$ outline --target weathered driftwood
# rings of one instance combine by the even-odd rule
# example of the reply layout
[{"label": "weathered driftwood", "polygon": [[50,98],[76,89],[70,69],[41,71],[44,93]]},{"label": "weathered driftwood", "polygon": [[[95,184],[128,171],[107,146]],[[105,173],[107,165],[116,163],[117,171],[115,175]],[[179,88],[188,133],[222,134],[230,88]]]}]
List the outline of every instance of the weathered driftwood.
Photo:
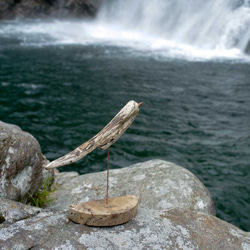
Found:
[{"label": "weathered driftwood", "polygon": [[78,204],[74,205],[70,205],[69,209],[69,213],[68,218],[77,223],[84,224],[91,226],[112,226],[122,224],[127,222],[134,218],[137,212],[138,202],[138,198],[132,194],[127,196],[123,196],[109,199],[109,204],[107,205],[105,200],[101,200],[85,202]]},{"label": "weathered driftwood", "polygon": [[100,147],[103,151],[108,148],[120,138],[120,137],[127,129],[132,123],[139,112],[139,108],[142,103],[138,103],[134,101],[129,101],[111,121],[97,134],[89,140],[84,143],[71,152],[49,163],[45,168],[48,169],[55,168],[61,166],[68,165],[79,160],[95,149]]}]

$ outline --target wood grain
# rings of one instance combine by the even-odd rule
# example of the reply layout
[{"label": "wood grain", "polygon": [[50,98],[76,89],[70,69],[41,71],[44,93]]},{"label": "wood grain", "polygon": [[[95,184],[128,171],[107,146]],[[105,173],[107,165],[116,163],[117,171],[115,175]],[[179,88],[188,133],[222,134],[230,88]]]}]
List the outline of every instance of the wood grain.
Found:
[{"label": "wood grain", "polygon": [[101,200],[85,202],[78,204],[74,205],[70,205],[68,218],[73,221],[77,223],[84,224],[91,226],[112,226],[122,224],[127,222],[134,218],[137,212],[138,202],[138,198],[132,194],[127,196],[123,196],[109,199],[108,205],[106,204],[106,200]]},{"label": "wood grain", "polygon": [[89,140],[84,143],[69,153],[51,162],[44,167],[47,169],[55,168],[61,166],[68,165],[79,160],[95,149],[100,147],[103,151],[112,145],[112,144],[116,142],[132,123],[139,112],[139,108],[142,103],[138,104],[137,102],[133,101],[129,101],[119,112],[101,131]]}]

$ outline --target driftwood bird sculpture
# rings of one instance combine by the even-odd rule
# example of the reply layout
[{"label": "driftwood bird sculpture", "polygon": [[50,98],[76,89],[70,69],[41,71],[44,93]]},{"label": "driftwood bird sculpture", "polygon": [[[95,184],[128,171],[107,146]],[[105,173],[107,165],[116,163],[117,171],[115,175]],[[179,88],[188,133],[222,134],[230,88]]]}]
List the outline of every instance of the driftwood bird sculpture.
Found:
[{"label": "driftwood bird sculpture", "polygon": [[46,169],[50,169],[71,164],[81,159],[88,154],[97,148],[101,148],[103,150],[107,149],[119,139],[120,137],[127,129],[132,123],[138,114],[139,112],[139,108],[142,104],[142,102],[138,104],[137,102],[133,101],[129,101],[119,112],[100,132],[90,139],[81,145],[71,152],[51,162],[45,166]]},{"label": "driftwood bird sculpture", "polygon": [[107,189],[106,200],[101,200],[85,202],[78,204],[71,204],[69,208],[69,213],[68,218],[75,222],[93,226],[111,226],[125,223],[133,218],[137,214],[138,198],[134,195],[129,195],[108,199],[109,177],[109,147],[116,142],[132,123],[139,112],[139,107],[143,104],[133,101],[129,101],[109,123],[97,134],[71,152],[49,163],[45,168],[49,169],[70,164],[79,160],[95,149],[100,148],[103,150],[108,149],[107,176]]}]

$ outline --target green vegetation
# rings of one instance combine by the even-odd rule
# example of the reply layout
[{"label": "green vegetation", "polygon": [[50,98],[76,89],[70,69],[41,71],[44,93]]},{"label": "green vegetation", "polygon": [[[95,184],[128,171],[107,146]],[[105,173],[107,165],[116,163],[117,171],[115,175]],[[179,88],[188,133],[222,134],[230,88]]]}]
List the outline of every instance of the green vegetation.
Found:
[{"label": "green vegetation", "polygon": [[49,201],[48,198],[49,194],[54,191],[56,190],[54,188],[52,191],[51,186],[51,179],[55,178],[53,177],[47,178],[43,186],[33,195],[29,194],[31,198],[31,205],[33,206],[40,207],[44,207],[46,203],[47,203],[53,200],[50,199]]}]

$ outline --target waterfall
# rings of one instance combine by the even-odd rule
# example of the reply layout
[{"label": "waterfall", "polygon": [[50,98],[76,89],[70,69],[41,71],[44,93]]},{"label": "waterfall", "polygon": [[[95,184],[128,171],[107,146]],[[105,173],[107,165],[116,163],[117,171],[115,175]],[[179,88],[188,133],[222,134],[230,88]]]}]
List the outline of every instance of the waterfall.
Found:
[{"label": "waterfall", "polygon": [[209,59],[215,57],[245,57],[245,53],[250,53],[250,0],[156,0],[102,0],[102,4],[96,17],[90,20],[82,19],[77,19],[71,20],[67,19],[37,20],[27,20],[22,22],[16,21],[8,23],[0,23],[0,37],[8,38],[12,37],[22,45],[29,46],[43,46],[61,44],[88,44],[109,45],[132,49],[133,53],[139,53],[144,56],[153,54],[168,57],[203,58]]},{"label": "waterfall", "polygon": [[174,43],[190,45],[202,49],[231,49],[235,48],[244,51],[249,50],[250,32],[250,0],[191,0],[193,1],[180,0],[104,0],[103,5],[98,17],[101,22],[118,25],[122,28],[128,29],[145,34],[145,35],[159,37]]}]

